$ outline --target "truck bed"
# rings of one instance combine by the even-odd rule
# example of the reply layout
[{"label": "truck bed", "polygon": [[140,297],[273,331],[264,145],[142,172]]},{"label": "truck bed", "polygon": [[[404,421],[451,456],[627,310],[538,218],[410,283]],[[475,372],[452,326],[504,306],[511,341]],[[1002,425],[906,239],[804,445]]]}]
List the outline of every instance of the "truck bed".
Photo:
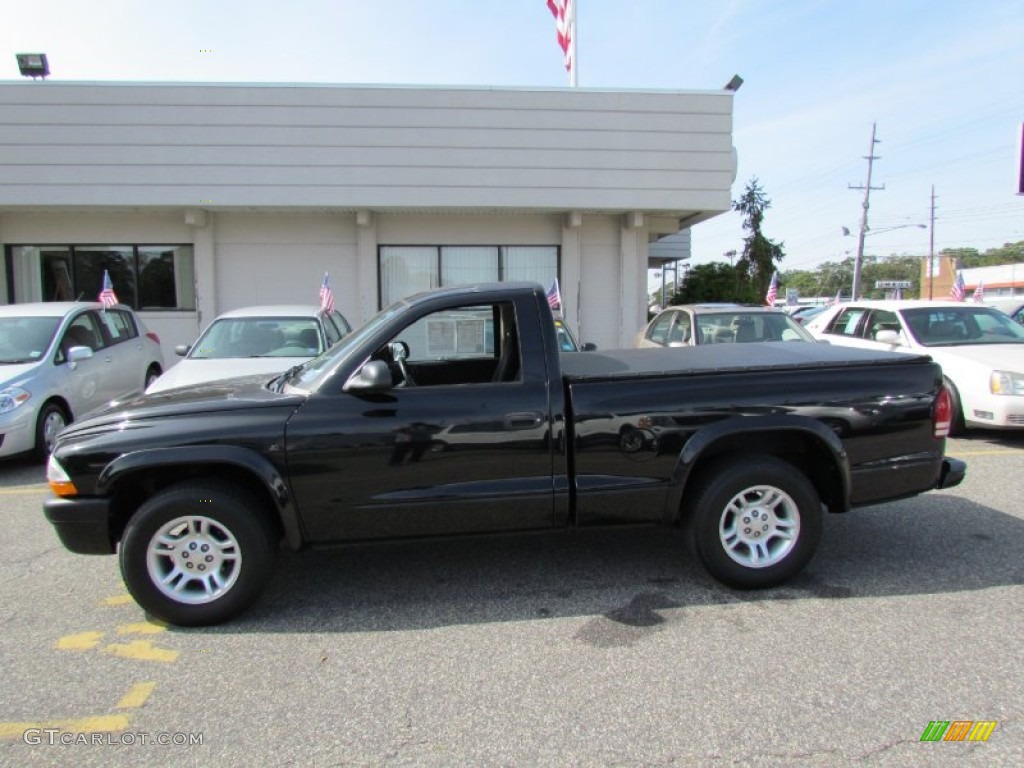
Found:
[{"label": "truck bed", "polygon": [[568,382],[719,372],[801,368],[850,367],[889,365],[895,366],[927,362],[929,357],[906,355],[896,357],[889,352],[788,341],[681,348],[612,350],[599,352],[568,352],[560,354],[560,362],[563,378]]}]

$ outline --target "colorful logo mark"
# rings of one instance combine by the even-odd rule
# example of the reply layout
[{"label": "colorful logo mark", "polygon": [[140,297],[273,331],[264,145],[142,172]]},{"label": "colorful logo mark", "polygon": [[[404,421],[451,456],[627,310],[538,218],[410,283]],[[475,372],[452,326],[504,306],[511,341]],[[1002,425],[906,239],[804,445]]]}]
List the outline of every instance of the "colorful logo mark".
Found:
[{"label": "colorful logo mark", "polygon": [[997,721],[930,721],[920,738],[921,742],[952,741],[987,741],[997,725]]}]

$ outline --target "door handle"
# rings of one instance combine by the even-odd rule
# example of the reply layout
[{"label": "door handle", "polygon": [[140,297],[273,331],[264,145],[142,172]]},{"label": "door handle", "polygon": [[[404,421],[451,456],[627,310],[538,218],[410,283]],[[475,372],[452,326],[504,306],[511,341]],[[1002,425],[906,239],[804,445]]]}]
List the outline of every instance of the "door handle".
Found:
[{"label": "door handle", "polygon": [[516,430],[530,429],[540,425],[543,420],[543,414],[539,412],[516,412],[505,415],[505,425],[507,429]]}]

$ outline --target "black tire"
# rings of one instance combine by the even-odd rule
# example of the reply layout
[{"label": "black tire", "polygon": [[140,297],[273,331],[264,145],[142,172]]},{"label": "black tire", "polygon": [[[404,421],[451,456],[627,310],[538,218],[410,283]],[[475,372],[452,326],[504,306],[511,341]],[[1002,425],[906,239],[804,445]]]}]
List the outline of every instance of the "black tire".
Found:
[{"label": "black tire", "polygon": [[949,436],[956,436],[963,435],[966,431],[966,423],[961,400],[957,388],[948,378],[944,378],[944,382],[949,392],[951,408],[951,415]]},{"label": "black tire", "polygon": [[[180,626],[200,626],[217,624],[237,616],[257,599],[270,577],[279,539],[264,504],[243,488],[215,481],[193,481],[168,487],[144,503],[130,519],[120,545],[119,558],[123,578],[129,591],[141,607],[158,619]],[[161,584],[161,576],[169,577]]]},{"label": "black tire", "polygon": [[158,366],[154,365],[147,370],[144,383],[144,390],[146,389],[158,379],[162,373],[161,369]]},{"label": "black tire", "polygon": [[34,455],[39,460],[46,461],[53,449],[56,435],[71,421],[63,408],[55,402],[51,401],[44,404],[39,413],[36,425]]},{"label": "black tire", "polygon": [[822,528],[822,506],[817,491],[802,472],[786,462],[771,456],[753,454],[718,462],[708,467],[685,492],[687,524],[692,546],[708,572],[719,581],[734,588],[753,589],[777,586],[801,571],[811,561],[820,540]]}]

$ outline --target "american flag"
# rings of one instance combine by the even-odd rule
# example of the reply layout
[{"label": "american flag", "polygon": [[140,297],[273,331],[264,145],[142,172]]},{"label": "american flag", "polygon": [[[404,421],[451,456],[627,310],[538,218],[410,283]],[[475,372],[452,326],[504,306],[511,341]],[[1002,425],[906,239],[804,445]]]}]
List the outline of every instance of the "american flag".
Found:
[{"label": "american flag", "polygon": [[549,305],[552,311],[561,311],[562,305],[558,281],[557,277],[550,288],[547,292],[546,297]]},{"label": "american flag", "polygon": [[334,294],[329,282],[329,274],[325,272],[322,284],[319,291],[320,304],[321,310],[329,312],[334,310]]},{"label": "american flag", "polygon": [[778,273],[777,271],[773,274],[765,299],[766,305],[773,307],[778,295]]},{"label": "american flag", "polygon": [[118,303],[118,298],[114,292],[111,279],[107,270],[104,270],[102,288],[98,296],[98,301],[102,303],[104,309],[112,307]]},{"label": "american flag", "polygon": [[572,28],[573,0],[546,0],[547,5],[554,16],[556,21],[557,39],[559,45],[563,50],[566,71],[572,72]]},{"label": "american flag", "polygon": [[983,280],[980,280],[973,294],[973,301],[979,303],[984,302],[984,285]]},{"label": "american flag", "polygon": [[962,273],[958,270],[950,292],[951,300],[961,302],[965,301],[965,286]]}]

